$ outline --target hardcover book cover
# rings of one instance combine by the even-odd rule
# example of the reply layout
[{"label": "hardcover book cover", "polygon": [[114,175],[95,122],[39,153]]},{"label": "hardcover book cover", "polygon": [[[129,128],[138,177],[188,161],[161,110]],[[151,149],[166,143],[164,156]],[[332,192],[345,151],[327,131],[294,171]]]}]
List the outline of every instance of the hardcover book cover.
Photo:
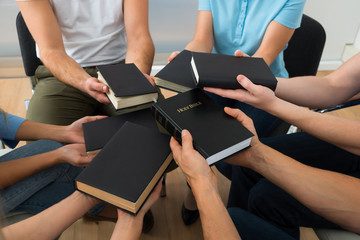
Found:
[{"label": "hardcover book cover", "polygon": [[169,145],[170,137],[167,135],[140,125],[130,122],[126,122],[84,170],[79,175],[75,180],[77,189],[92,196],[107,202],[126,211],[136,215],[157,183],[172,160],[172,154]]},{"label": "hardcover book cover", "polygon": [[85,143],[86,150],[88,154],[94,153],[102,149],[105,145],[111,138],[122,126],[126,121],[130,121],[137,124],[142,125],[155,130],[157,129],[157,125],[155,120],[152,115],[151,108],[146,109],[128,113],[122,115],[114,116],[90,122],[84,123],[83,126],[83,131]]},{"label": "hardcover book cover", "polygon": [[205,53],[192,52],[191,64],[193,73],[195,80],[195,84],[199,87],[211,87],[233,89],[243,88],[237,81],[236,78],[240,73],[250,79],[254,84],[266,86],[274,91],[277,84],[277,80],[263,59],[264,58],[248,57],[237,57],[228,55]]},{"label": "hardcover book cover", "polygon": [[184,92],[192,89],[196,87],[192,73],[190,61],[191,61],[191,52],[187,50],[183,50],[170,62],[160,71],[155,75],[155,83],[157,86],[178,92]]},{"label": "hardcover book cover", "polygon": [[147,79],[143,74],[136,66],[135,64],[115,64],[111,65],[105,65],[97,66],[98,72],[98,79],[109,86],[109,92],[107,95],[110,101],[113,105],[115,109],[120,109],[134,106],[148,103],[152,102],[157,99],[158,95],[156,90]]},{"label": "hardcover book cover", "polygon": [[185,129],[189,130],[193,137],[194,148],[203,155],[210,165],[231,155],[249,146],[253,134],[235,119],[225,113],[221,107],[209,97],[200,89],[194,89],[164,100],[159,101],[153,104],[152,108],[155,119],[173,136],[179,141],[181,141],[181,131]]}]

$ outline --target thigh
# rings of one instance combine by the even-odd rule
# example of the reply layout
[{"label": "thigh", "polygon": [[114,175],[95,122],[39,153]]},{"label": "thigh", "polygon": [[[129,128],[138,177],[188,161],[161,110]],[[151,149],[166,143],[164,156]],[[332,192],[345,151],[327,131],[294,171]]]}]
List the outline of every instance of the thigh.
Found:
[{"label": "thigh", "polygon": [[39,79],[32,97],[30,101],[27,113],[27,117],[29,120],[46,123],[60,125],[67,125],[82,117],[89,115],[94,115],[95,110],[101,106],[102,104],[97,101],[90,96],[82,92],[81,91],[63,83],[47,72],[46,68],[41,71],[37,71],[38,77]]},{"label": "thigh", "polygon": [[247,210],[248,208],[248,201],[250,192],[255,185],[263,178],[260,174],[248,168],[238,166],[234,166],[230,165],[231,167],[231,183],[227,207],[234,207],[241,208]]},{"label": "thigh", "polygon": [[238,232],[242,239],[257,240],[257,239],[261,240],[265,240],[267,239],[271,240],[275,239],[290,240],[294,238],[275,226],[267,222],[261,218],[251,213],[240,208],[229,208],[228,211]]},{"label": "thigh", "polygon": [[267,180],[263,178],[251,189],[248,202],[248,211],[258,216],[288,233],[288,234],[297,238],[299,231],[299,226],[310,227],[328,228],[339,229],[340,227],[313,212],[293,197],[283,190]]},{"label": "thigh", "polygon": [[48,208],[64,199],[70,195],[76,190],[73,183],[65,182],[52,182],[34,194],[16,207],[12,212],[26,212],[36,214]]}]

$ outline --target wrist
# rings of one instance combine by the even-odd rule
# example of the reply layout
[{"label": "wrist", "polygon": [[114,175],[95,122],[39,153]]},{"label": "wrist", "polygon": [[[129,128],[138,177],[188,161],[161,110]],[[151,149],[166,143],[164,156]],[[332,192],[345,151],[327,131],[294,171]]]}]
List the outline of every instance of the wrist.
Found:
[{"label": "wrist", "polygon": [[254,146],[250,147],[252,148],[251,152],[251,156],[249,157],[250,161],[249,161],[247,166],[245,166],[261,174],[260,172],[262,168],[263,165],[267,164],[267,163],[269,159],[268,155],[269,151],[268,152],[269,147],[260,142]]},{"label": "wrist", "polygon": [[74,198],[79,200],[83,202],[84,202],[84,204],[90,207],[92,207],[100,203],[101,201],[88,195],[76,190],[73,194]]},{"label": "wrist", "polygon": [[140,238],[143,222],[143,216],[137,215],[138,216],[133,216],[120,210],[118,210],[118,218],[117,222],[113,231],[113,234],[111,239],[138,239]]},{"label": "wrist", "polygon": [[212,176],[201,176],[195,179],[191,179],[189,182],[192,191],[196,200],[208,195],[209,194],[214,192],[218,193],[217,181],[215,175],[214,177],[213,175],[214,179],[212,179]]},{"label": "wrist", "polygon": [[79,75],[78,81],[76,83],[75,89],[76,88],[83,92],[88,93],[88,82],[90,82],[90,79],[95,78],[90,75],[82,68],[83,72],[83,75],[82,73],[80,77]]},{"label": "wrist", "polygon": [[48,152],[48,154],[50,154],[49,158],[53,162],[53,166],[54,165],[65,163],[65,161],[64,161],[62,156],[63,156],[62,152],[63,150],[61,146],[60,148],[58,148],[52,151]]}]

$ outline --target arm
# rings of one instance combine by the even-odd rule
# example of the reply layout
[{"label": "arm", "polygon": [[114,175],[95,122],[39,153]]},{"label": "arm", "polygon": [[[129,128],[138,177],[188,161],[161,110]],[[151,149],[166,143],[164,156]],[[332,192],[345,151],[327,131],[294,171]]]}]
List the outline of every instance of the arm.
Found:
[{"label": "arm", "polygon": [[[191,42],[189,42],[185,48],[186,50],[198,52],[204,52],[209,53],[212,51],[214,38],[213,33],[213,26],[212,15],[211,11],[198,11],[196,27],[194,36]],[[173,52],[169,57],[168,61],[170,61],[180,52]]]},{"label": "arm", "polygon": [[127,44],[126,63],[134,63],[143,73],[150,74],[152,64],[154,56],[154,46],[150,35],[148,23],[148,0],[124,0],[124,20],[127,36]]},{"label": "arm", "polygon": [[162,181],[161,179],[139,212],[136,216],[131,215],[119,209],[117,210],[118,214],[118,220],[116,224],[112,235],[111,240],[123,239],[132,240],[139,240],[142,231],[143,219],[145,214],[156,201],[158,200],[162,186]]},{"label": "arm", "polygon": [[260,46],[252,57],[260,57],[264,58],[265,62],[270,66],[282,50],[283,50],[290,40],[295,30],[287,27],[273,20],[270,23],[267,28],[264,36]]},{"label": "arm", "polygon": [[170,142],[170,146],[173,152],[174,159],[183,172],[194,194],[200,214],[201,222],[204,235],[204,239],[240,239],[237,231],[222,201],[218,192],[217,181],[216,176],[208,165],[206,161],[198,152],[194,150],[192,143],[193,142],[192,137],[187,130],[182,130],[182,147],[173,137]]},{"label": "arm", "polygon": [[186,49],[192,51],[202,52],[206,52],[210,53],[212,51],[214,38],[213,33],[213,28],[212,15],[211,11],[199,11],[198,13],[196,27],[194,36],[191,42],[189,42],[185,48]]},{"label": "arm", "polygon": [[222,96],[238,100],[249,104],[253,106],[264,110],[302,129],[308,133],[318,138],[351,152],[355,154],[360,154],[360,136],[357,134],[360,129],[360,122],[352,120],[344,119],[333,116],[317,113],[307,109],[295,105],[275,97],[274,93],[266,87],[255,85],[244,76],[238,76],[238,81],[246,90],[239,89],[235,90],[226,90],[222,89],[206,88],[209,91]]},{"label": "arm", "polygon": [[[238,154],[227,160],[230,164],[235,164],[250,168],[257,172],[290,194],[303,204],[313,211],[331,221],[353,232],[360,233],[359,227],[360,223],[360,193],[358,190],[360,186],[360,180],[352,177],[334,172],[313,168],[300,163],[266,146],[260,142],[256,136],[252,138],[251,148]],[[246,115],[239,110],[226,108],[225,111],[256,134],[255,130],[251,121]]]},{"label": "arm", "polygon": [[9,186],[23,179],[43,170],[61,163],[67,163],[71,164],[75,166],[86,166],[93,159],[95,155],[88,156],[85,150],[84,144],[70,144],[52,151],[23,158],[2,162],[0,164],[0,185],[4,188]]},{"label": "arm", "polygon": [[326,76],[322,77],[309,76],[307,77],[297,77],[289,79],[285,79],[279,78],[277,88],[275,92],[278,97],[296,104],[313,108],[329,108],[345,102],[360,92],[360,70],[358,67],[360,63],[360,54],[357,54],[335,71]]},{"label": "arm", "polygon": [[39,239],[39,235],[43,239],[54,239],[57,237],[72,224],[86,213],[90,209],[96,205],[98,201],[79,192],[75,191],[74,193],[57,204],[32,217],[9,226],[2,229],[5,239],[11,240],[12,239]]},{"label": "arm", "polygon": [[90,95],[102,103],[110,103],[104,93],[108,92],[108,87],[104,84],[100,83],[97,79],[92,77],[76,62],[66,54],[62,38],[62,34],[55,16],[53,12],[49,1],[45,0],[41,0],[37,1],[31,1],[17,2],[27,26],[39,48],[40,56],[41,60],[54,76],[64,83],[74,87]]},{"label": "arm", "polygon": [[82,124],[93,121],[101,119],[106,118],[106,116],[87,116],[76,121],[70,125],[66,126],[62,126],[40,123],[27,120],[22,123],[19,128],[16,134],[15,138],[18,140],[28,140],[30,141],[35,140],[46,139],[53,140],[58,142],[71,143],[84,143],[84,139],[83,135]]}]

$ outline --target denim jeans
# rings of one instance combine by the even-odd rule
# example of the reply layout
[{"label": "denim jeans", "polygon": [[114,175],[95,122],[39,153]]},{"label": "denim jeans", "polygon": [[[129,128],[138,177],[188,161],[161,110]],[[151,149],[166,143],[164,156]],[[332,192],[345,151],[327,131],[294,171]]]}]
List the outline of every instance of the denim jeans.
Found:
[{"label": "denim jeans", "polygon": [[[325,228],[340,228],[335,224],[330,222],[318,215],[314,213],[287,193],[261,176],[261,175],[247,168],[231,165],[222,162],[216,165],[216,168],[232,181],[229,194],[228,207],[242,208],[258,216],[281,229],[295,238],[299,238],[299,226]],[[306,133],[302,132],[293,134],[260,139],[263,143],[294,159],[307,165],[322,169],[333,171],[360,178],[360,156],[354,155],[335,146],[320,140]]]},{"label": "denim jeans", "polygon": [[[69,164],[60,164],[47,169],[46,169],[1,190],[1,205],[5,214],[11,211],[23,211],[36,214],[62,200],[74,192],[75,188],[73,183],[74,179],[82,170],[82,168],[73,166]],[[38,154],[54,150],[64,145],[48,140],[39,140],[16,149],[0,157],[0,162],[9,161],[15,159],[22,158]]]}]

